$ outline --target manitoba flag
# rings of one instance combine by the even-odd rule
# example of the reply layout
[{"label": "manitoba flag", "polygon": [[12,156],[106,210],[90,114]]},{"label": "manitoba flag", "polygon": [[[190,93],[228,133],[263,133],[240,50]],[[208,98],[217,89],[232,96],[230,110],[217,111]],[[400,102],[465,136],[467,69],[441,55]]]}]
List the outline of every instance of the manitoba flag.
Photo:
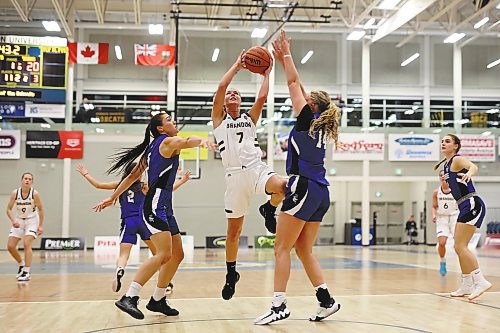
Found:
[{"label": "manitoba flag", "polygon": [[69,53],[69,63],[88,64],[108,64],[108,55],[109,43],[75,43],[71,42],[68,43]]},{"label": "manitoba flag", "polygon": [[152,66],[171,66],[175,65],[175,46],[171,45],[157,44],[135,44],[135,65]]}]

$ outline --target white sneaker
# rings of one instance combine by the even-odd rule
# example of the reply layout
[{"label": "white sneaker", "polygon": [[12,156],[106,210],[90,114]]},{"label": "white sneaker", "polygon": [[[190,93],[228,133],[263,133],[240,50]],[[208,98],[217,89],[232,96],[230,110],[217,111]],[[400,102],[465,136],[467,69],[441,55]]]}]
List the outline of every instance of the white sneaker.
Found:
[{"label": "white sneaker", "polygon": [[121,280],[124,275],[124,270],[125,269],[121,268],[116,271],[115,277],[112,283],[112,289],[114,292],[118,292],[121,288]]},{"label": "white sneaker", "polygon": [[473,284],[465,284],[463,282],[457,290],[450,293],[450,296],[455,297],[461,297],[472,294],[474,288]]},{"label": "white sneaker", "polygon": [[473,292],[472,292],[468,298],[469,301],[471,301],[477,298],[483,294],[485,292],[492,287],[492,285],[489,281],[485,280],[484,280],[474,284]]},{"label": "white sneaker", "polygon": [[30,273],[25,271],[23,271],[21,275],[17,278],[17,281],[22,282],[31,280],[30,279]]},{"label": "white sneaker", "polygon": [[277,307],[271,306],[270,310],[263,315],[255,319],[254,324],[257,325],[264,325],[269,324],[273,322],[285,319],[289,317],[291,312],[287,309],[286,305],[286,301],[281,304],[281,305]]},{"label": "white sneaker", "polygon": [[21,264],[18,268],[18,271],[16,275],[16,279],[20,277],[24,271],[25,270],[23,270],[25,266],[21,266]]},{"label": "white sneaker", "polygon": [[316,313],[310,316],[309,320],[312,321],[320,321],[324,319],[337,312],[340,308],[341,307],[339,303],[336,303],[332,298],[332,302],[326,307],[321,306],[321,304]]}]

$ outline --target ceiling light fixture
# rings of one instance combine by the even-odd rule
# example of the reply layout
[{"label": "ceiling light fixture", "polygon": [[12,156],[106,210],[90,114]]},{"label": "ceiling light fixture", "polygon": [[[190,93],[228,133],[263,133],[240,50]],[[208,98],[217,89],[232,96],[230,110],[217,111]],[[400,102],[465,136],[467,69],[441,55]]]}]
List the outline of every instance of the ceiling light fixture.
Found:
[{"label": "ceiling light fixture", "polygon": [[452,44],[455,43],[464,37],[465,37],[466,34],[464,33],[455,33],[451,35],[444,40],[444,43],[448,43]]},{"label": "ceiling light fixture", "polygon": [[266,28],[254,28],[251,35],[251,38],[264,38],[267,33],[268,29]]},{"label": "ceiling light fixture", "polygon": [[352,31],[347,37],[346,39],[349,40],[355,41],[359,40],[365,36],[366,32],[361,30],[355,30],[357,31]]},{"label": "ceiling light fixture", "polygon": [[42,21],[42,24],[46,30],[47,31],[52,31],[57,32],[61,31],[61,29],[59,25],[56,21]]},{"label": "ceiling light fixture", "polygon": [[211,60],[212,62],[216,62],[218,58],[220,51],[220,49],[219,48],[215,48],[213,51],[213,54]]},{"label": "ceiling light fixture", "polygon": [[479,21],[475,24],[474,25],[474,29],[478,29],[484,25],[489,21],[489,17],[485,17]]},{"label": "ceiling light fixture", "polygon": [[304,64],[311,58],[314,53],[314,51],[313,50],[309,50],[306,55],[302,58],[301,63],[302,64]]},{"label": "ceiling light fixture", "polygon": [[418,58],[421,55],[418,53],[414,53],[414,54],[405,60],[401,63],[401,67],[405,67],[406,66]]}]

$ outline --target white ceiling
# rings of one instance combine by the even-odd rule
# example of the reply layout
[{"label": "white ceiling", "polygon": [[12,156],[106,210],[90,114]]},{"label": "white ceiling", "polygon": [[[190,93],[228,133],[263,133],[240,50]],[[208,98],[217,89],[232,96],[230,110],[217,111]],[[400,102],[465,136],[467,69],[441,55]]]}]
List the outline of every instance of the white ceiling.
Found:
[{"label": "white ceiling", "polygon": [[[375,35],[379,36],[384,31],[401,36],[401,45],[407,42],[417,35],[446,35],[455,32],[466,32],[468,38],[489,37],[498,38],[500,33],[500,5],[500,0],[401,0],[394,9],[381,9],[384,0],[307,0],[292,1],[288,0],[176,0],[172,1],[164,0],[0,0],[0,33],[15,33],[15,29],[31,27],[39,29],[41,20],[58,20],[63,28],[62,36],[73,38],[75,28],[82,27],[89,29],[109,30],[120,29],[145,29],[149,23],[163,23],[168,27],[173,21],[173,12],[179,10],[179,23],[182,30],[247,30],[263,26],[268,27],[270,31],[275,31],[285,22],[284,26],[287,30],[310,31],[318,33],[347,32],[361,29],[370,18],[375,18],[375,26],[367,29],[368,38]],[[489,16],[489,22],[480,29],[474,29],[473,25],[485,16]],[[272,6],[283,6],[278,9]],[[481,3],[487,4],[481,8]]]}]

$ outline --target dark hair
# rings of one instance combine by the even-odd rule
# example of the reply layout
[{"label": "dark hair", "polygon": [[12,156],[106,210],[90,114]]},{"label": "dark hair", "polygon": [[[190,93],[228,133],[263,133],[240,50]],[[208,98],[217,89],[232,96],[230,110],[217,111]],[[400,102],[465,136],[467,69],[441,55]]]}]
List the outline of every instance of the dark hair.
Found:
[{"label": "dark hair", "polygon": [[33,181],[34,179],[34,177],[32,173],[30,172],[24,172],[21,177],[21,181],[24,177],[24,176],[28,174],[31,175]]},{"label": "dark hair", "polygon": [[[452,138],[454,143],[454,144],[458,145],[458,147],[455,153],[456,154],[458,153],[461,147],[461,142],[459,137],[453,134],[448,134],[444,136],[448,136]],[[439,162],[439,163],[434,166],[434,170],[437,170],[442,163],[446,161],[446,157]]]},{"label": "dark hair", "polygon": [[[150,142],[150,137],[157,138],[160,134],[156,126],[161,126],[164,113],[158,113],[151,118],[150,122],[146,128],[143,142],[136,146],[131,148],[126,148],[115,154],[111,158],[113,165],[107,170],[108,174],[115,172],[123,172],[127,170],[134,161],[141,155],[141,159],[145,157],[144,154]],[[134,168],[132,167],[130,171]]]}]

